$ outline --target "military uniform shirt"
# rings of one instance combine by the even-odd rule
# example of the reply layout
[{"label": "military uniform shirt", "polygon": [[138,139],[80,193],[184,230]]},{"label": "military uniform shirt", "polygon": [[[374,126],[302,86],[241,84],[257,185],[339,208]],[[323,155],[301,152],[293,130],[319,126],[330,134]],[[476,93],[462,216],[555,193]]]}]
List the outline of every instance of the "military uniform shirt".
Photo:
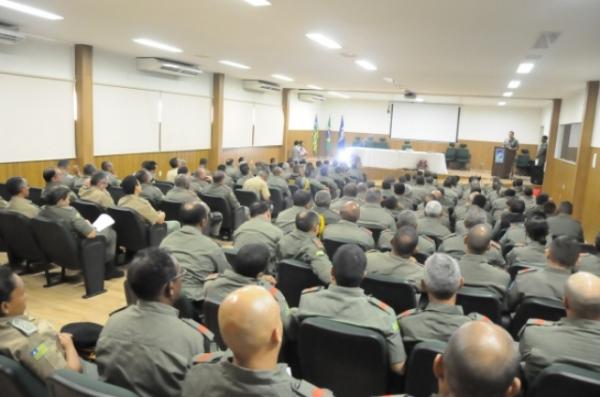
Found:
[{"label": "military uniform shirt", "polygon": [[441,219],[437,218],[425,217],[418,220],[418,225],[417,230],[420,235],[424,235],[431,236],[441,239],[451,233],[449,229],[441,223]]},{"label": "military uniform shirt", "polygon": [[398,316],[398,320],[401,333],[405,342],[418,342],[432,340],[436,340],[444,342],[448,342],[454,331],[464,324],[484,317],[476,313],[465,315],[461,306],[457,305],[438,304],[430,303],[423,309],[413,309],[405,311]]},{"label": "military uniform shirt", "polygon": [[293,206],[281,212],[280,212],[275,220],[275,225],[281,229],[285,233],[290,233],[296,229],[295,222],[296,216],[307,208],[300,206]]},{"label": "military uniform shirt", "polygon": [[510,226],[502,237],[499,242],[503,246],[510,245],[510,244],[514,245],[519,244],[526,244],[527,240],[526,232],[524,223],[511,223]]},{"label": "military uniform shirt", "polygon": [[274,286],[267,281],[262,279],[243,276],[230,269],[226,269],[222,274],[210,276],[206,279],[204,290],[204,298],[213,300],[220,303],[225,299],[228,294],[238,289],[248,285],[258,285],[263,287],[269,291],[280,306],[280,314],[284,328],[288,328],[290,320],[290,314],[288,305],[286,300],[282,293]]},{"label": "military uniform shirt", "polygon": [[241,206],[231,188],[223,184],[214,184],[214,183],[205,189],[204,193],[220,197],[226,200],[229,204],[233,212],[234,211]]},{"label": "military uniform shirt", "polygon": [[4,199],[0,198],[0,209],[3,209],[7,207],[8,205],[8,201],[7,203]]},{"label": "military uniform shirt", "polygon": [[[428,256],[432,255],[436,250],[436,246],[434,241],[430,238],[426,236],[418,236],[418,242],[416,252],[424,254]],[[381,232],[377,245],[378,248],[383,249],[391,250],[391,241],[396,233],[389,230],[385,230]]]},{"label": "military uniform shirt", "polygon": [[355,326],[371,329],[379,332],[386,338],[390,363],[393,365],[406,361],[406,356],[395,313],[389,306],[375,298],[367,296],[361,288],[353,288],[340,286],[331,284],[327,289],[318,287],[305,290],[301,297],[298,309],[292,312],[297,324],[306,318],[315,316],[328,318]]},{"label": "military uniform shirt", "polygon": [[181,187],[175,187],[168,191],[164,198],[168,200],[181,203],[196,202],[200,202],[198,195],[191,190]]},{"label": "military uniform shirt", "polygon": [[567,214],[558,214],[555,216],[549,217],[547,220],[549,228],[549,234],[552,236],[567,236],[583,243],[584,237],[583,230],[580,223]]},{"label": "military uniform shirt", "polygon": [[357,197],[353,197],[343,196],[333,201],[332,201],[330,205],[330,209],[334,211],[339,212],[340,210],[344,205],[346,203],[350,201],[354,201],[355,202],[359,205],[363,204],[362,203]]},{"label": "military uniform shirt", "polygon": [[570,269],[563,269],[547,266],[541,269],[535,268],[530,268],[519,272],[510,287],[508,293],[508,302],[510,310],[514,308],[526,297],[532,296],[559,300],[563,300],[565,282],[572,273]]},{"label": "military uniform shirt", "polygon": [[[190,189],[197,193],[203,193],[211,184],[210,182],[206,180],[202,180],[195,177],[191,177],[190,182]],[[223,183],[228,186],[230,185],[225,181],[229,177],[225,178]]]},{"label": "military uniform shirt", "polygon": [[310,265],[314,273],[323,283],[327,284],[331,282],[331,271],[332,265],[327,255],[324,250],[322,243],[313,234],[301,231],[297,229],[292,232],[283,236],[279,242],[277,255],[279,259],[295,259],[301,261]]},{"label": "military uniform shirt", "polygon": [[[437,252],[443,252],[453,257],[458,261],[466,254],[467,248],[464,239],[464,234],[455,233],[447,236],[442,242]],[[487,263],[500,268],[504,268],[506,264],[505,260],[500,250],[500,246],[496,243],[492,241],[489,248],[484,255],[487,259]]]},{"label": "military uniform shirt", "polygon": [[324,218],[325,225],[327,225],[338,222],[341,218],[339,214],[335,212],[328,208],[320,207],[314,207],[312,210]]},{"label": "military uniform shirt", "polygon": [[112,197],[108,191],[99,188],[95,186],[92,186],[88,189],[83,190],[85,191],[80,191],[80,197],[81,199],[96,203],[105,208],[112,207],[114,206],[114,201]]},{"label": "military uniform shirt", "polygon": [[421,281],[424,277],[424,267],[413,259],[409,258],[405,258],[396,255],[391,252],[370,252],[366,254],[367,260],[367,274],[393,276],[407,281],[419,289],[421,286]]},{"label": "military uniform shirt", "polygon": [[266,220],[261,216],[257,216],[245,222],[236,229],[233,235],[234,247],[238,249],[249,244],[256,244],[258,243],[266,245],[269,249],[272,261],[276,258],[277,246],[283,236],[283,232],[276,226]]},{"label": "military uniform shirt", "polygon": [[324,231],[323,235],[323,239],[335,240],[340,242],[357,244],[368,250],[373,249],[375,245],[372,235],[367,229],[362,228],[355,223],[347,221],[342,219],[338,222],[327,226]]},{"label": "military uniform shirt", "polygon": [[37,216],[40,212],[40,208],[29,200],[18,196],[13,196],[10,200],[8,204],[7,209],[11,211],[17,212],[29,218],[33,218]]},{"label": "military uniform shirt", "polygon": [[228,263],[224,253],[217,243],[208,237],[202,234],[200,230],[193,226],[185,225],[181,229],[170,234],[161,242],[160,247],[168,249],[186,271],[182,279],[182,293],[189,298],[193,300],[200,300],[203,296],[203,289],[205,280],[207,276],[213,273],[221,273],[225,270],[231,268],[230,264]]},{"label": "military uniform shirt", "polygon": [[151,224],[155,224],[159,218],[158,212],[153,208],[149,201],[142,197],[132,194],[130,195],[126,195],[121,198],[118,203],[118,207],[129,208],[135,210],[141,217]]},{"label": "military uniform shirt", "polygon": [[168,171],[167,171],[165,180],[172,183],[174,182],[176,177],[178,174],[178,168],[180,167],[176,167],[171,169]]},{"label": "military uniform shirt", "polygon": [[552,322],[541,320],[529,320],[520,339],[520,350],[525,363],[525,372],[527,379],[531,382],[545,368],[553,363],[558,362],[585,367],[596,372],[600,372],[600,325],[600,321],[563,318],[557,322]]},{"label": "military uniform shirt", "polygon": [[374,204],[368,203],[361,206],[360,211],[360,215],[359,220],[356,222],[363,225],[370,225],[379,226],[384,229],[388,229],[392,231],[396,231],[396,222],[394,218],[386,209],[382,208],[379,204]]},{"label": "military uniform shirt", "polygon": [[140,196],[145,199],[152,203],[157,204],[164,198],[164,195],[160,189],[150,183],[142,183],[141,186],[142,190],[141,191]]},{"label": "military uniform shirt", "polygon": [[487,261],[486,255],[465,254],[458,263],[463,277],[465,285],[484,288],[494,293],[501,299],[503,298],[506,293],[510,280],[510,275],[505,271],[491,265]]},{"label": "military uniform shirt", "polygon": [[546,257],[545,252],[546,246],[536,241],[530,241],[525,245],[519,245],[514,247],[507,255],[506,260],[508,266],[517,265],[521,265],[541,267],[545,267],[546,261]]},{"label": "military uniform shirt", "polygon": [[[0,354],[17,361],[43,381],[52,373],[56,370],[67,368],[64,350],[60,344],[57,334],[48,322],[41,320],[37,320],[25,315],[20,316],[6,317],[0,317]],[[25,322],[29,325],[33,325],[36,331],[33,334],[29,335],[19,329],[19,321]],[[15,325],[10,324],[16,320]]]},{"label": "military uniform shirt", "polygon": [[[70,186],[67,182],[66,184],[66,177],[65,179],[65,183],[55,182],[47,182],[46,185],[42,191],[41,196],[41,197],[45,202],[47,199],[47,197],[50,191],[51,191],[57,187],[61,186],[65,186],[71,188],[71,184]],[[73,201],[77,199],[77,195],[72,191],[69,192],[69,197],[71,201]]]},{"label": "military uniform shirt", "polygon": [[591,273],[600,276],[600,257],[596,255],[586,254],[581,254],[579,262],[579,271],[583,271]]},{"label": "military uniform shirt", "polygon": [[280,176],[270,175],[267,181],[267,184],[269,188],[274,188],[279,189],[282,193],[284,197],[290,197],[291,193],[287,182],[284,178]]},{"label": "military uniform shirt", "polygon": [[196,397],[200,396],[223,397],[313,397],[317,396],[321,397],[334,396],[331,392],[325,389],[320,389],[305,381],[296,379],[290,376],[287,371],[287,364],[278,364],[274,370],[267,370],[255,371],[235,365],[227,358],[216,363],[210,362],[199,363],[191,370],[186,378],[183,388],[182,397]]},{"label": "military uniform shirt", "polygon": [[243,190],[246,190],[254,192],[260,200],[268,201],[270,198],[270,194],[269,189],[267,183],[263,178],[259,176],[255,176],[246,180],[243,184]]}]

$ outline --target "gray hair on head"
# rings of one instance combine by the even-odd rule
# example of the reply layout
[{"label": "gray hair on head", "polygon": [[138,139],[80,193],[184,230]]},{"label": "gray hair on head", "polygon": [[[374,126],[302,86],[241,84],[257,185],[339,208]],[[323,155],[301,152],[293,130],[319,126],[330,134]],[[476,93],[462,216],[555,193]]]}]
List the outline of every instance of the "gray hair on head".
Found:
[{"label": "gray hair on head", "polygon": [[382,195],[380,190],[376,188],[369,188],[366,193],[365,200],[368,203],[380,203],[382,198]]},{"label": "gray hair on head", "polygon": [[316,193],[314,198],[315,204],[318,207],[329,207],[329,206],[331,202],[331,195],[329,191],[325,190],[321,190]]},{"label": "gray hair on head", "polygon": [[456,260],[447,254],[437,253],[429,257],[425,263],[425,275],[424,280],[427,287],[427,291],[440,299],[449,299],[458,291],[461,286],[461,276],[460,268]]},{"label": "gray hair on head", "polygon": [[411,226],[415,228],[417,228],[418,222],[417,217],[414,211],[408,210],[403,210],[398,214],[397,219],[397,227],[400,228],[404,226]]},{"label": "gray hair on head", "polygon": [[436,200],[432,200],[427,203],[427,204],[425,208],[425,215],[429,217],[438,217],[442,215],[443,209],[442,205],[437,201]]},{"label": "gray hair on head", "polygon": [[487,213],[482,209],[478,207],[472,207],[467,210],[465,215],[464,222],[465,228],[469,229],[474,226],[487,223]]}]

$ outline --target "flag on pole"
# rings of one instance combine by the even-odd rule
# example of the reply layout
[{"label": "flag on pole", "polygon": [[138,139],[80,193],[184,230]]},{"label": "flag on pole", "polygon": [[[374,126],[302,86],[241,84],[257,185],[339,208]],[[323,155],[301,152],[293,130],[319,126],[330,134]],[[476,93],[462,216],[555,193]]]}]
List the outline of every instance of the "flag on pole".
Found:
[{"label": "flag on pole", "polygon": [[344,126],[344,120],[342,115],[339,130],[338,147],[339,149],[343,149],[345,146]]},{"label": "flag on pole", "polygon": [[331,116],[329,116],[327,127],[326,138],[326,153],[329,154],[331,150]]},{"label": "flag on pole", "polygon": [[319,133],[318,117],[319,116],[315,115],[314,125],[312,137],[312,143],[313,155],[315,155],[316,156],[318,151]]}]

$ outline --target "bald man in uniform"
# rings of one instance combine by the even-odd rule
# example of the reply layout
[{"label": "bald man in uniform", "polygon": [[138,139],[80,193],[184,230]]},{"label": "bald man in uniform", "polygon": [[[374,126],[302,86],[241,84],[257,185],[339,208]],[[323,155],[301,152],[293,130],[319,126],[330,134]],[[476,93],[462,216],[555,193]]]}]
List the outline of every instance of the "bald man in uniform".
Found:
[{"label": "bald man in uniform", "polygon": [[387,339],[390,370],[401,375],[404,371],[404,364],[406,356],[395,313],[392,308],[375,298],[365,295],[364,291],[360,288],[360,284],[366,273],[366,257],[362,249],[357,244],[346,244],[339,248],[333,258],[332,282],[327,289],[320,287],[310,288],[303,291],[298,308],[292,311],[293,320],[290,331],[291,338],[295,338],[295,325],[299,326],[302,321],[309,317],[324,317],[341,322],[378,331]]},{"label": "bald man in uniform", "polygon": [[519,360],[519,354],[510,335],[499,326],[484,321],[472,321],[461,326],[452,336],[443,354],[438,354],[434,360],[433,371],[438,381],[438,397],[514,397],[518,395],[521,389],[521,382],[518,376]]},{"label": "bald man in uniform", "polygon": [[319,229],[319,216],[313,211],[304,210],[296,215],[295,223],[296,229],[292,232],[282,237],[279,241],[277,252],[277,256],[280,260],[287,259],[294,259],[299,260],[310,265],[315,275],[325,284],[331,283],[331,263],[327,255],[321,242],[317,237]]},{"label": "bald man in uniform", "polygon": [[8,266],[1,266],[0,271],[0,354],[17,361],[43,381],[57,369],[70,369],[77,372],[82,372],[82,363],[73,344],[72,335],[63,333],[57,334],[48,322],[35,319],[25,314],[27,297],[23,280]]},{"label": "bald man in uniform", "polygon": [[404,226],[396,231],[394,237],[391,241],[392,248],[392,252],[377,252],[375,251],[367,253],[367,274],[391,276],[406,280],[417,288],[420,288],[424,273],[424,268],[412,257],[417,246],[418,238],[416,230],[410,226]]},{"label": "bald man in uniform", "polygon": [[427,305],[424,309],[419,308],[408,310],[402,313],[398,317],[401,333],[405,342],[416,343],[429,340],[438,340],[446,343],[450,338],[453,332],[466,322],[485,318],[477,313],[465,315],[461,306],[456,305],[456,293],[465,284],[458,264],[451,256],[445,254],[437,253],[428,258],[425,264],[425,273],[421,285],[421,290],[427,293],[428,301]]},{"label": "bald man in uniform", "polygon": [[526,364],[525,371],[527,379],[531,382],[546,367],[556,362],[568,363],[579,366],[583,365],[589,369],[600,372],[600,319],[600,278],[590,273],[580,272],[570,276],[565,285],[564,304],[566,311],[566,317],[556,322],[540,320],[529,320],[525,327],[520,340],[520,350]]},{"label": "bald man in uniform", "polygon": [[467,253],[459,260],[459,265],[466,285],[484,288],[496,294],[498,298],[503,299],[506,293],[510,280],[510,276],[507,272],[489,264],[488,259],[484,253],[489,249],[492,231],[488,224],[480,224],[471,228],[465,238],[465,242],[467,246]]},{"label": "bald man in uniform", "polygon": [[323,233],[323,239],[328,239],[348,243],[357,244],[367,250],[375,248],[375,244],[371,234],[368,230],[360,227],[357,222],[360,217],[361,210],[359,204],[354,201],[348,201],[341,206],[340,213],[341,219],[339,222],[332,224],[326,226]]},{"label": "bald man in uniform", "polygon": [[258,396],[267,397],[332,396],[331,392],[318,388],[307,382],[293,378],[289,375],[285,364],[278,364],[278,357],[283,339],[283,328],[277,303],[271,294],[261,286],[245,286],[229,294],[220,305],[218,316],[220,332],[226,344],[232,351],[234,357],[221,360],[213,359],[211,354],[198,357],[196,366],[188,373],[183,386],[182,397],[210,396],[215,397],[235,397]]},{"label": "bald man in uniform", "polygon": [[509,309],[515,309],[524,298],[529,296],[546,298],[551,299],[562,300],[564,295],[564,286],[569,276],[576,271],[580,248],[577,241],[565,236],[561,236],[553,240],[547,254],[547,262],[545,268],[530,268],[519,272],[510,287],[508,293],[508,301]]}]

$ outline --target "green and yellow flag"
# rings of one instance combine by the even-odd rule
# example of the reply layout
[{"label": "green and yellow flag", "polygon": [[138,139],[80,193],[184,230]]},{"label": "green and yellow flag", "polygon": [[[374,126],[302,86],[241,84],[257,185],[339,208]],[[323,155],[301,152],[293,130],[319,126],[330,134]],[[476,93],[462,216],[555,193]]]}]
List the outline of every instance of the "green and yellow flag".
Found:
[{"label": "green and yellow flag", "polygon": [[312,144],[313,154],[317,156],[318,151],[319,135],[318,115],[315,115],[314,126],[312,137]]}]

